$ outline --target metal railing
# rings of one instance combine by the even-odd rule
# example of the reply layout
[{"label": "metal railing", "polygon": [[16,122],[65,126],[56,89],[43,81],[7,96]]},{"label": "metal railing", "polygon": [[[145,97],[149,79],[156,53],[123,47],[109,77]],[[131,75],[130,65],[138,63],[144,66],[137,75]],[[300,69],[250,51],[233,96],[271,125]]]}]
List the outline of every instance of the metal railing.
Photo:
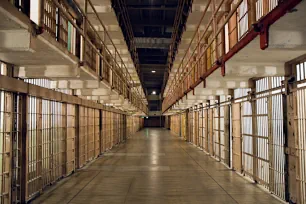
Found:
[{"label": "metal railing", "polygon": [[[87,66],[99,76],[101,80],[104,80],[110,84],[112,89],[116,90],[126,98],[130,100],[133,98],[137,98],[137,100],[133,100],[132,104],[142,111],[146,113],[149,111],[144,103],[142,95],[136,87],[135,83],[117,49],[111,37],[90,0],[84,0],[83,8],[74,0],[69,4],[64,0],[38,0],[40,9],[40,16],[37,21],[42,30],[48,33],[71,53],[79,58],[82,66]],[[30,0],[25,0],[21,2],[13,0],[13,4],[22,12],[29,16],[31,12],[29,7],[30,3]],[[92,24],[89,15],[94,15],[94,17],[99,23],[98,27],[102,27],[103,37],[96,28],[97,26]],[[108,45],[113,48],[113,52],[107,47]]]},{"label": "metal railing", "polygon": [[[207,3],[200,21],[184,56],[180,63],[172,80],[169,80],[165,90],[165,98],[163,104],[163,112],[169,108],[183,95],[190,91],[197,82],[201,81],[211,73],[214,66],[219,66],[223,63],[222,60],[223,56],[227,53],[241,40],[257,21],[266,15],[276,7],[278,3],[276,0],[239,0],[235,1],[215,0],[209,0]],[[206,27],[202,30],[203,24]],[[205,21],[209,18],[208,22]]]}]

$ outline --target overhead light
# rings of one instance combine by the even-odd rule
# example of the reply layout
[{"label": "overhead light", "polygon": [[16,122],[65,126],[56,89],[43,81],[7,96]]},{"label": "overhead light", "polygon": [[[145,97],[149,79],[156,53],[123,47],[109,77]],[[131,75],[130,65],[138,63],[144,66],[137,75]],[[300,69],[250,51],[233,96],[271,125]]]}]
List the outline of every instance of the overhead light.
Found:
[{"label": "overhead light", "polygon": [[152,73],[155,73],[157,71],[153,70],[152,69]]},{"label": "overhead light", "polygon": [[155,95],[156,95],[156,91],[153,91],[152,94]]}]

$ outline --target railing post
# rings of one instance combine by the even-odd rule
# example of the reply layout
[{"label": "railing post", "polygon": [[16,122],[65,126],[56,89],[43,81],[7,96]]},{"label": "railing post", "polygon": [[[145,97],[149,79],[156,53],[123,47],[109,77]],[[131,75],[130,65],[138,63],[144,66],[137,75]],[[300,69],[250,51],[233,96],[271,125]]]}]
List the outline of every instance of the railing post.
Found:
[{"label": "railing post", "polygon": [[21,8],[22,12],[28,16],[29,18],[30,16],[30,0],[21,0],[21,1],[20,5],[18,0],[14,0],[15,4],[15,5],[17,8]]},{"label": "railing post", "polygon": [[81,49],[82,47],[81,60],[82,62],[86,61],[86,44],[87,28],[87,16],[88,12],[87,11],[88,5],[87,0],[84,0],[84,6],[85,16],[83,16],[83,28],[84,36],[82,37],[83,41],[82,39],[82,45]]},{"label": "railing post", "polygon": [[256,1],[258,0],[248,0],[248,6],[251,8],[247,10],[249,10],[248,20],[249,24],[249,29],[251,28],[254,23],[256,23]]},{"label": "railing post", "polygon": [[45,8],[44,10],[45,4],[45,0],[39,0],[39,7],[38,14],[39,12],[38,25],[41,29],[42,28],[44,27],[44,16]]},{"label": "railing post", "polygon": [[[57,29],[55,30],[56,34],[55,33],[56,37],[55,36],[56,40],[57,41],[60,43],[61,43],[61,28],[60,23],[61,25],[61,21],[60,14],[61,16],[61,11],[59,8],[56,14],[56,27]],[[60,1],[59,2],[60,4]]]}]

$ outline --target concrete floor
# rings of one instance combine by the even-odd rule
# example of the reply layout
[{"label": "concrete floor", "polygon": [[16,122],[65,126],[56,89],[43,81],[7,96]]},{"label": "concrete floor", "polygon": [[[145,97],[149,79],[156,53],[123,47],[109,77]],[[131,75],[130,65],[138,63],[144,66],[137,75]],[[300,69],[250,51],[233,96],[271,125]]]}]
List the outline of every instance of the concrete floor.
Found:
[{"label": "concrete floor", "polygon": [[103,203],[110,204],[115,203],[146,204],[150,203],[154,204],[171,203],[175,204],[188,203],[193,204],[197,203],[202,204],[230,204],[234,203],[251,204],[263,204],[261,203],[278,204],[281,202],[257,186],[244,179],[218,162],[213,159],[197,148],[179,139],[178,137],[171,135],[170,131],[161,129],[144,129],[128,140],[126,144],[121,145],[98,159],[87,167],[77,172],[68,178],[60,182],[37,199],[32,203],[55,203],[59,204],[66,203],[76,204]]}]

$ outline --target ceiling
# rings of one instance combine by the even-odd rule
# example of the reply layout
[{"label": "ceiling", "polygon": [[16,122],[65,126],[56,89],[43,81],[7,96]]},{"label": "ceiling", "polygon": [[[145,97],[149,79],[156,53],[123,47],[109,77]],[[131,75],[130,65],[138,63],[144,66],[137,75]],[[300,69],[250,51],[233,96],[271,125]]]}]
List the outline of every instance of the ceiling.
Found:
[{"label": "ceiling", "polygon": [[[141,82],[147,96],[154,92],[157,94],[161,94],[165,87],[166,81],[168,77],[169,68],[172,64],[176,53],[177,47],[180,41],[191,6],[192,0],[112,0],[112,6],[115,12],[133,61],[137,70]],[[149,102],[149,108],[154,110],[159,109],[160,103],[152,102],[151,105],[154,108],[150,108],[150,100]],[[174,48],[170,54],[170,45]]]}]

